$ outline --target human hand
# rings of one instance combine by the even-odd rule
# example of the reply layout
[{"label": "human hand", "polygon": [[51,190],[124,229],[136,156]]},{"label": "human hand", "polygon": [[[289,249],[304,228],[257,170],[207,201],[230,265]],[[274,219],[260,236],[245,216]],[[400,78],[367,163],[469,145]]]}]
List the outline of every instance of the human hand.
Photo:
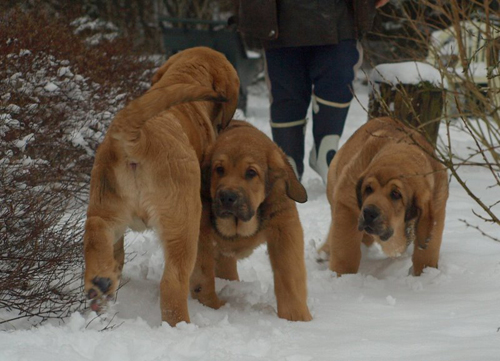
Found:
[{"label": "human hand", "polygon": [[376,8],[379,8],[383,6],[389,2],[391,0],[377,0],[376,3]]}]

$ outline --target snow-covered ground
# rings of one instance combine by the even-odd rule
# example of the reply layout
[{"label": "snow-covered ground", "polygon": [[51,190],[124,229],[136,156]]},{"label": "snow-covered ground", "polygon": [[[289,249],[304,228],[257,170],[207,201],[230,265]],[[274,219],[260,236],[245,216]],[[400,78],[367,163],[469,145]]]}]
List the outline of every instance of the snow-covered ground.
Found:
[{"label": "snow-covered ground", "polygon": [[[154,233],[129,233],[126,238],[127,262],[124,269],[125,284],[119,291],[117,300],[102,317],[97,317],[95,313],[74,314],[63,323],[49,323],[37,328],[3,325],[7,332],[0,333],[0,361],[77,361],[81,360],[126,361],[180,360],[193,361],[242,361],[259,360],[282,361],[338,360],[477,361],[500,360],[500,244],[488,239],[472,228],[467,228],[461,220],[480,225],[482,229],[499,238],[499,228],[486,225],[471,213],[477,206],[456,182],[451,183],[439,270],[428,268],[421,277],[408,276],[411,260],[409,255],[393,260],[384,259],[376,249],[364,249],[361,269],[358,274],[336,278],[325,263],[316,263],[316,249],[323,242],[329,227],[330,213],[322,181],[307,165],[303,181],[308,192],[309,202],[298,206],[305,234],[305,250],[308,275],[309,305],[314,319],[307,323],[295,323],[277,318],[271,269],[265,247],[258,248],[253,255],[237,264],[242,282],[217,281],[217,288],[227,304],[219,310],[210,309],[193,300],[188,300],[192,324],[179,324],[175,329],[160,321],[158,284],[162,271],[162,253]],[[267,93],[262,85],[250,94],[248,120],[270,135]],[[483,197],[500,199],[500,190],[491,188],[491,174],[479,169],[465,169],[462,173],[470,186]],[[352,104],[342,142],[366,120],[367,88],[357,84],[358,101]],[[459,149],[466,149],[468,140],[461,133],[453,133],[452,137]],[[311,126],[309,122],[306,144],[309,150],[312,144]]]}]

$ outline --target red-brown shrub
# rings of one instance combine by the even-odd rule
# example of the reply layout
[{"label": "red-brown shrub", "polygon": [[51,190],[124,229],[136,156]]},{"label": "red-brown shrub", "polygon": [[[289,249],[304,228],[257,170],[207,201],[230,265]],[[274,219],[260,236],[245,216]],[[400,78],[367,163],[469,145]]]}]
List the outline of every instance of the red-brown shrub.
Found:
[{"label": "red-brown shrub", "polygon": [[155,62],[132,52],[131,39],[119,38],[101,41],[96,45],[88,45],[82,32],[77,35],[69,20],[41,11],[25,11],[16,8],[0,19],[0,120],[0,302],[0,307],[10,312],[0,316],[0,324],[18,318],[30,318],[34,322],[63,317],[84,304],[81,289],[82,253],[81,238],[89,178],[94,153],[115,113],[130,99],[138,96],[146,90],[155,67]]}]

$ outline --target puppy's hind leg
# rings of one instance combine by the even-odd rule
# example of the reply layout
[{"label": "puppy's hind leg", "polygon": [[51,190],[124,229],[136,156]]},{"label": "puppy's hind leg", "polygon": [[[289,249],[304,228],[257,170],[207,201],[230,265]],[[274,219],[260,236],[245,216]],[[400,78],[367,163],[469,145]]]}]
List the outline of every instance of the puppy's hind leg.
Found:
[{"label": "puppy's hind leg", "polygon": [[184,195],[173,202],[178,208],[169,210],[170,215],[163,212],[158,231],[164,248],[165,266],[160,286],[160,301],[162,320],[173,326],[180,322],[190,322],[187,302],[189,291],[189,280],[195,264],[197,251],[197,245],[199,234],[199,225],[201,214],[201,203],[199,193],[199,188],[194,187],[191,192],[187,189],[178,193]]}]

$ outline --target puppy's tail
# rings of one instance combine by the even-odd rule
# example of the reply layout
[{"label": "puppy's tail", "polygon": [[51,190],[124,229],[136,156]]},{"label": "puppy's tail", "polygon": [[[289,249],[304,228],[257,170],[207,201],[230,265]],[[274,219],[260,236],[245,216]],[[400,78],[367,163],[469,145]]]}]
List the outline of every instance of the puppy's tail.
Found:
[{"label": "puppy's tail", "polygon": [[118,140],[134,143],[140,139],[141,135],[141,129],[148,120],[163,111],[171,107],[183,103],[197,101],[227,102],[226,98],[211,88],[198,85],[181,83],[182,84],[175,84],[164,87],[160,87],[152,88],[142,96],[132,101],[116,115],[112,125],[112,137]]}]

